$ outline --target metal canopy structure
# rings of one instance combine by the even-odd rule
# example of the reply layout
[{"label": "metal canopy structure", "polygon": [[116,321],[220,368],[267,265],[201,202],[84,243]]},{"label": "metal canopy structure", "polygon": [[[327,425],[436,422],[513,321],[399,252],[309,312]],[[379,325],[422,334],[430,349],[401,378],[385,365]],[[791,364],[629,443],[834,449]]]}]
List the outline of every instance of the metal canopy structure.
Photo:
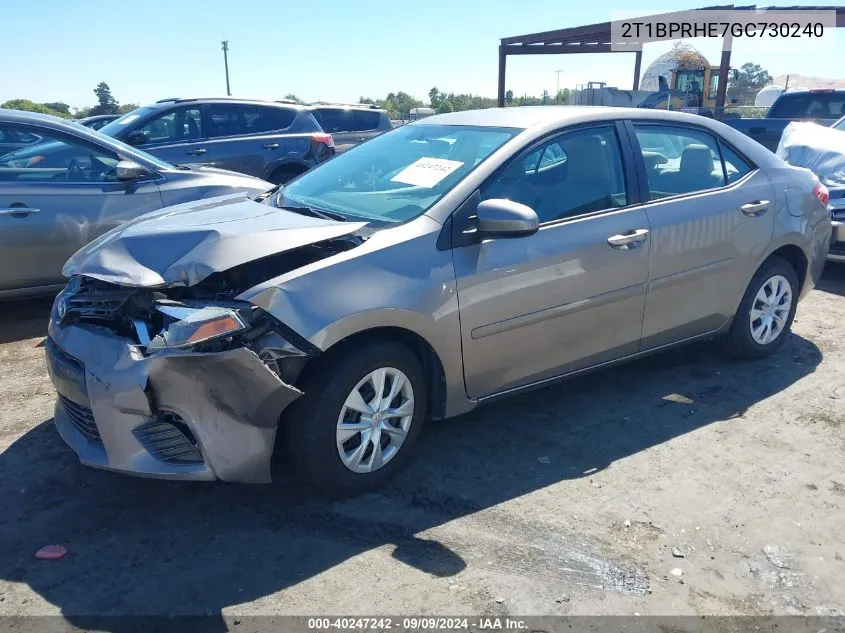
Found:
[{"label": "metal canopy structure", "polygon": [[[612,21],[594,24],[511,37],[502,38],[499,48],[498,105],[504,108],[506,85],[506,59],[512,55],[537,55],[603,53],[635,53],[633,89],[639,89],[643,41],[633,41],[622,43],[612,41]],[[756,11],[762,13],[791,11],[808,13],[825,11],[836,12],[836,27],[845,27],[845,6],[782,6],[758,7],[754,5],[721,5],[700,8],[695,11]],[[731,35],[725,38],[719,69],[719,77],[716,104],[717,112],[724,108],[731,54],[730,45]],[[682,20],[686,11],[654,15],[642,18],[630,18],[630,22],[661,21],[669,22]],[[674,36],[662,39],[669,40],[680,39]]]}]

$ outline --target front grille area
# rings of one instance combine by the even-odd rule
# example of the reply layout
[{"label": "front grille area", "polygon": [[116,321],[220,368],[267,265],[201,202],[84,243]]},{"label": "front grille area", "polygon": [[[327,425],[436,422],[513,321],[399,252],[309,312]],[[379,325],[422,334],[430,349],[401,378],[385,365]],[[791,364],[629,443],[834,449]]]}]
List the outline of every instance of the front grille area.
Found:
[{"label": "front grille area", "polygon": [[75,428],[81,432],[86,438],[94,442],[102,444],[102,441],[94,419],[92,409],[78,404],[59,394],[59,399],[64,410],[68,418]]},{"label": "front grille area", "polygon": [[190,431],[180,416],[171,412],[161,412],[156,418],[132,430],[136,437],[153,456],[164,462],[178,464],[203,464],[202,456]]}]

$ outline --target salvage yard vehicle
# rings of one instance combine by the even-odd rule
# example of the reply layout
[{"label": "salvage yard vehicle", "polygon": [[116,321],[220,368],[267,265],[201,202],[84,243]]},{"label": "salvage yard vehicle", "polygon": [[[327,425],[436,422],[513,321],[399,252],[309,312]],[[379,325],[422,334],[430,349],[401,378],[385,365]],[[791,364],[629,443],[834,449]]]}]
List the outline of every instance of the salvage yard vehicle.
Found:
[{"label": "salvage yard vehicle", "polygon": [[233,192],[259,193],[271,185],[267,182],[222,170],[180,168],[77,124],[50,116],[20,111],[0,110],[0,136],[39,140],[0,157],[0,299],[58,292],[66,283],[60,271],[67,259],[89,241],[130,219],[165,206]]},{"label": "salvage yard vehicle", "polygon": [[813,89],[815,90],[785,92],[775,100],[764,118],[724,118],[724,123],[744,133],[772,151],[776,151],[785,128],[793,121],[813,121],[827,125],[833,123],[845,114],[845,90],[827,89]]},{"label": "salvage yard vehicle", "polygon": [[284,183],[335,155],[334,139],[325,132],[306,107],[285,102],[219,97],[214,98],[195,98],[163,99],[150,106],[138,108],[100,129],[103,133],[140,148],[160,158],[179,164],[211,166],[243,173],[277,183]]},{"label": "salvage yard vehicle", "polygon": [[830,212],[833,227],[827,260],[845,263],[845,125],[838,127],[839,121],[830,128],[807,122],[797,122],[787,125],[777,151],[777,155],[790,165],[806,168],[812,171],[827,188],[827,206]]},{"label": "salvage yard vehicle", "polygon": [[[273,462],[332,494],[355,494],[382,486],[412,455],[427,417],[450,418],[498,398],[698,339],[720,337],[739,358],[759,358],[778,350],[789,331],[799,299],[811,289],[822,271],[831,229],[824,188],[808,170],[793,168],[744,135],[716,121],[693,115],[637,109],[543,107],[494,109],[438,115],[395,129],[343,154],[289,184],[253,198],[237,194],[171,208],[116,228],[76,254],[64,268],[70,282],[53,304],[46,347],[50,374],[59,395],[54,420],[62,437],[88,466],[153,477],[248,482],[270,482]],[[665,156],[659,148],[681,147],[679,156]]]},{"label": "salvage yard vehicle", "polygon": [[324,103],[315,103],[309,105],[309,110],[325,132],[331,134],[334,140],[337,153],[341,153],[392,129],[393,126],[386,111],[374,105],[366,104],[357,104],[351,105]]}]

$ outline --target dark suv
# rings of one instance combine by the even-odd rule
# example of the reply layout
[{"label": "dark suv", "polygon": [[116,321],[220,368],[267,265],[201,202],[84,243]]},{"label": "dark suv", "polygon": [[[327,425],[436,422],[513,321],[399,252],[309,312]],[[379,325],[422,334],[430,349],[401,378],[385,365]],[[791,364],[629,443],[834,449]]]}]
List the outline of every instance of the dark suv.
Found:
[{"label": "dark suv", "polygon": [[334,155],[335,150],[332,136],[324,132],[307,108],[293,104],[267,101],[225,98],[196,98],[192,99],[165,99],[133,111],[100,129],[104,133],[173,163],[214,166],[251,175],[276,183],[284,183]]},{"label": "dark suv", "polygon": [[341,153],[357,145],[392,129],[392,124],[386,111],[373,105],[363,104],[350,105],[321,103],[311,104],[309,108],[323,130],[333,136],[337,152]]}]

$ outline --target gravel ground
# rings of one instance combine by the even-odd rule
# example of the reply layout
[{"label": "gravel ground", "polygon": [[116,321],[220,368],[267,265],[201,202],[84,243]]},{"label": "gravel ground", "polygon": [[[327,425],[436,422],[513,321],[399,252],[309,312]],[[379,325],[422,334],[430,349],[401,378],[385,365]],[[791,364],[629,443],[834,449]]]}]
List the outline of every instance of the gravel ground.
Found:
[{"label": "gravel ground", "polygon": [[[52,426],[53,393],[44,367],[43,344],[49,300],[3,304],[0,334],[0,615],[37,614],[91,615],[132,614],[520,614],[845,614],[845,461],[845,351],[840,327],[845,319],[845,267],[829,266],[821,285],[801,304],[793,333],[776,357],[740,364],[727,359],[713,343],[696,345],[527,394],[446,422],[429,423],[417,461],[383,492],[333,504],[287,480],[267,487],[179,483],[137,479],[83,468]],[[36,561],[35,552],[45,544],[65,544],[69,554],[57,561]]]}]

